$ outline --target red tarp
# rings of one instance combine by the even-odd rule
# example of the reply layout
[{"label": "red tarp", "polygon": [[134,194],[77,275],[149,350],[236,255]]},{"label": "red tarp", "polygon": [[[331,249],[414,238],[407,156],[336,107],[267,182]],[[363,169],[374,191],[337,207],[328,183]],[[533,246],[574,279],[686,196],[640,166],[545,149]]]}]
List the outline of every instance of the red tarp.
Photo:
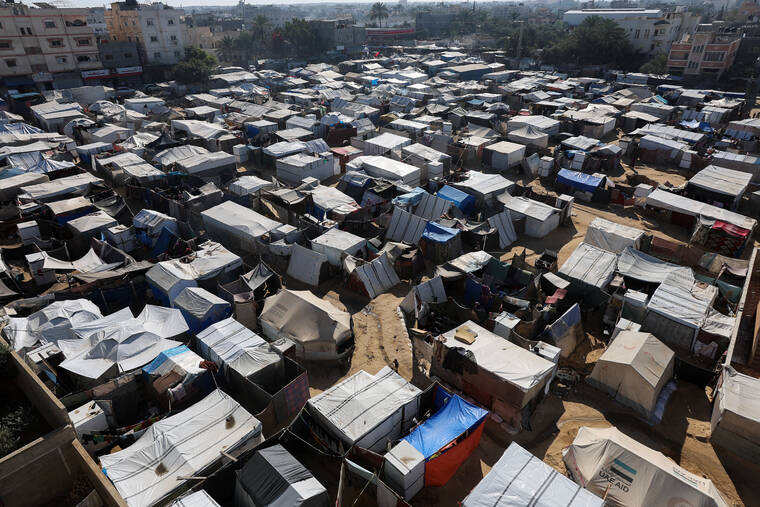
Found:
[{"label": "red tarp", "polygon": [[458,443],[453,443],[440,452],[442,453],[428,460],[425,465],[425,486],[444,486],[453,476],[459,467],[479,445],[483,429],[486,421],[484,421],[472,431],[468,437]]}]

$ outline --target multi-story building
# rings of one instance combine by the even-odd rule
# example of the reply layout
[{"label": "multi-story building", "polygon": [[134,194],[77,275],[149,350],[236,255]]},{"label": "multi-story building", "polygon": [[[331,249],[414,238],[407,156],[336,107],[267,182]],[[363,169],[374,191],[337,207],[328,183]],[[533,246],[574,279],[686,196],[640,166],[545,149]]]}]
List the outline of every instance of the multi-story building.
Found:
[{"label": "multi-story building", "polygon": [[100,59],[104,67],[103,75],[100,79],[114,85],[137,86],[141,84],[143,71],[138,48],[136,42],[122,41],[104,41],[99,44]]},{"label": "multi-story building", "polygon": [[98,42],[109,39],[108,33],[108,29],[105,16],[106,11],[104,7],[94,7],[92,8],[88,8],[87,19],[87,23],[93,30],[98,40]]},{"label": "multi-story building", "polygon": [[683,7],[676,7],[668,10],[660,9],[628,8],[614,9],[583,9],[566,11],[563,16],[563,20],[571,26],[580,25],[585,19],[594,16],[613,20],[624,29],[634,49],[644,54],[667,53],[672,43],[681,38],[683,34],[690,33],[699,21],[699,17],[689,12]]},{"label": "multi-story building", "polygon": [[9,3],[0,3],[0,74],[6,87],[37,86],[42,89],[63,88],[82,85],[83,73],[102,68],[99,56],[96,38],[92,27],[87,24],[88,9],[44,7],[31,7],[26,5]]},{"label": "multi-story building", "polygon": [[713,77],[718,79],[732,66],[741,41],[741,35],[736,32],[725,32],[723,23],[715,22],[716,23],[699,25],[693,33],[684,35],[682,39],[671,46],[667,62],[669,72],[676,75]]},{"label": "multi-story building", "polygon": [[183,10],[173,8],[157,1],[151,4],[137,4],[136,0],[128,0],[124,2],[111,3],[111,9],[106,12],[106,20],[111,40],[118,41],[137,42],[141,52],[142,60],[146,65],[174,65],[184,57],[184,31],[182,25]]},{"label": "multi-story building", "polygon": [[363,47],[367,39],[365,27],[357,26],[352,19],[333,19],[329,20],[316,20],[310,21],[310,23],[326,47],[331,51],[360,51]]}]

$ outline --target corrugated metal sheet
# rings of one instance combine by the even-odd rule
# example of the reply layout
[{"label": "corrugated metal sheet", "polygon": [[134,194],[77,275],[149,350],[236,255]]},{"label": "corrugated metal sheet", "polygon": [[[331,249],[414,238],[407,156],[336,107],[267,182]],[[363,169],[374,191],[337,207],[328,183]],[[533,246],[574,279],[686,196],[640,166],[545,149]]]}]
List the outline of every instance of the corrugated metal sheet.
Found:
[{"label": "corrugated metal sheet", "polygon": [[428,193],[423,193],[421,200],[414,212],[414,215],[421,217],[427,220],[438,220],[443,214],[447,213],[452,203],[451,201],[434,196]]},{"label": "corrugated metal sheet", "polygon": [[399,278],[393,267],[390,263],[386,255],[384,253],[370,262],[356,267],[356,273],[360,280],[364,285],[369,297],[373,299],[379,295],[390,289],[400,282]]},{"label": "corrugated metal sheet", "polygon": [[424,218],[411,214],[395,206],[394,210],[385,238],[386,241],[402,241],[411,244],[417,245],[425,229],[427,222]]},{"label": "corrugated metal sheet", "polygon": [[506,209],[502,212],[493,216],[488,219],[489,225],[497,229],[499,236],[499,242],[500,248],[504,248],[512,244],[517,239],[517,235],[512,222],[511,215],[508,209]]}]

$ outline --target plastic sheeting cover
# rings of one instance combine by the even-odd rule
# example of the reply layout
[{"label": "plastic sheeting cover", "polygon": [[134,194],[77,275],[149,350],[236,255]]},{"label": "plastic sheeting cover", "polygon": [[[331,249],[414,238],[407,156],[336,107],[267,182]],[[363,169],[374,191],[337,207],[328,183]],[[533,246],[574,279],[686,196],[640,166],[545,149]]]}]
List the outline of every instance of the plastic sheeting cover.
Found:
[{"label": "plastic sheeting cover", "polygon": [[580,243],[565,262],[560,268],[558,273],[572,280],[578,281],[600,289],[604,289],[612,279],[615,272],[617,261],[617,256],[612,253],[584,243]]},{"label": "plastic sheeting cover", "polygon": [[462,502],[462,507],[524,507],[529,505],[535,507],[604,507],[605,501],[562,475],[513,441],[488,473],[468,495]]}]

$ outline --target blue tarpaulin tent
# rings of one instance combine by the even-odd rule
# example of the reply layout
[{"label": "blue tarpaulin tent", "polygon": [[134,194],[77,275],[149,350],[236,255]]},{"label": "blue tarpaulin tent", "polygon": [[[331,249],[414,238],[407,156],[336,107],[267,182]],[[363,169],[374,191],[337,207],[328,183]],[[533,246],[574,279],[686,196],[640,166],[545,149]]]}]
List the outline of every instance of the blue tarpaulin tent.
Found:
[{"label": "blue tarpaulin tent", "polygon": [[447,185],[438,190],[437,196],[443,199],[453,202],[464,214],[469,216],[471,214],[475,211],[475,205],[476,201],[474,197],[462,191]]},{"label": "blue tarpaulin tent", "polygon": [[595,176],[580,172],[566,169],[562,169],[558,172],[557,179],[557,183],[565,184],[573,188],[586,192],[594,193],[603,181],[603,179]]},{"label": "blue tarpaulin tent", "polygon": [[457,229],[446,227],[434,222],[428,222],[423,233],[422,238],[426,239],[426,240],[438,243],[446,243],[457,235],[460,231]]},{"label": "blue tarpaulin tent", "polygon": [[436,413],[416,428],[404,439],[425,457],[425,486],[440,486],[446,484],[456,472],[459,467],[478,445],[488,411],[469,403],[458,396],[438,387],[436,391],[435,401]]},{"label": "blue tarpaulin tent", "polygon": [[411,192],[400,195],[396,197],[392,200],[392,205],[400,206],[404,208],[416,205],[421,201],[422,197],[426,192],[425,190],[419,187],[415,187]]}]

